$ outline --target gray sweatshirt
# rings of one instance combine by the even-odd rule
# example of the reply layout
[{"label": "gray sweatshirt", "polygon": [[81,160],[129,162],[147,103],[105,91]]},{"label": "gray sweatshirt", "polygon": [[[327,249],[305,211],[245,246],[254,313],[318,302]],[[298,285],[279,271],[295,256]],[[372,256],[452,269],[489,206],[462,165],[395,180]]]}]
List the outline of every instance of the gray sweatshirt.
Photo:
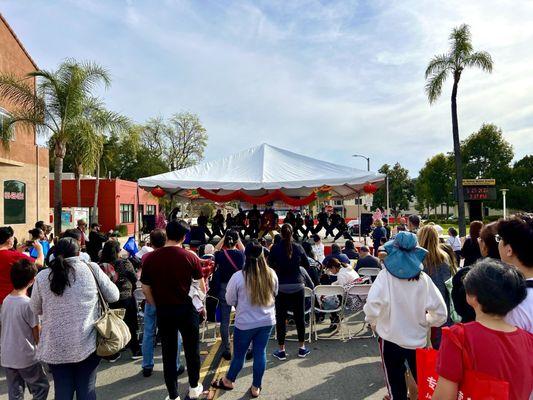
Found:
[{"label": "gray sweatshirt", "polygon": [[70,285],[66,287],[61,297],[51,291],[49,277],[51,270],[47,268],[38,274],[35,281],[30,302],[30,306],[35,315],[41,315],[42,327],[39,346],[37,348],[37,358],[49,364],[77,363],[84,360],[96,350],[96,331],[94,324],[100,315],[97,289],[95,279],[89,268],[94,271],[104,298],[111,303],[119,300],[119,290],[97,264],[83,262],[78,256],[65,259],[73,268],[73,272],[70,277]]},{"label": "gray sweatshirt", "polygon": [[267,306],[258,306],[250,304],[250,298],[246,286],[243,272],[239,271],[233,274],[226,288],[226,301],[228,305],[235,306],[236,310],[235,319],[235,327],[241,330],[247,330],[262,327],[275,325],[275,307],[274,298],[277,294],[278,290],[278,280],[276,274],[272,269],[268,268],[274,283],[274,287],[275,291],[272,297],[272,303]]}]

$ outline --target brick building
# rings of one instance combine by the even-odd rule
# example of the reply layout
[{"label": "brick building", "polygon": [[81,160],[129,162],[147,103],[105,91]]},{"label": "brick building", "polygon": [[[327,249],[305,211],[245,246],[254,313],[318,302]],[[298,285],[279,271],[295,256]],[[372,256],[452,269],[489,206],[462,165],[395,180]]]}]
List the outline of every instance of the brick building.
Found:
[{"label": "brick building", "polygon": [[[20,239],[29,237],[27,231],[33,227],[37,220],[49,221],[48,149],[37,146],[35,129],[27,125],[23,126],[14,126],[15,132],[8,149],[0,145],[0,185],[2,192],[0,203],[0,226],[9,225],[15,230],[16,236]],[[0,13],[0,73],[5,74],[7,73],[22,77],[38,68],[2,15]],[[12,105],[0,97],[0,120],[8,116]],[[31,83],[35,88],[35,79]]]},{"label": "brick building", "polygon": [[[159,212],[158,204],[158,200],[148,192],[141,189],[137,189],[137,183],[119,179],[101,179],[99,187],[98,208],[98,220],[101,225],[103,231],[113,230],[119,225],[126,225],[130,235],[134,233],[136,222],[138,229],[142,227],[142,215],[155,215]],[[62,180],[62,197],[63,209],[74,208],[77,206],[77,198],[76,183],[75,179],[68,179],[69,174],[64,174],[67,178]],[[95,178],[81,179],[81,207],[86,209],[90,212],[94,202],[95,182]],[[53,179],[50,179],[50,204],[54,203]],[[76,221],[70,221],[73,225]]]}]

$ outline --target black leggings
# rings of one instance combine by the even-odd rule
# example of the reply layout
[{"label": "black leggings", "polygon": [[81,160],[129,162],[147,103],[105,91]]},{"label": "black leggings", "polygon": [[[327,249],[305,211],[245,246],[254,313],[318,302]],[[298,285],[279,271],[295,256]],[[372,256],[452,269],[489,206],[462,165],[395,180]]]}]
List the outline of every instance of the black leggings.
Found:
[{"label": "black leggings", "polygon": [[157,306],[157,323],[161,337],[164,379],[170,398],[174,399],[178,397],[177,378],[178,378],[176,362],[177,354],[178,330],[182,337],[190,387],[194,388],[198,386],[200,367],[200,353],[199,344],[200,340],[199,331],[199,314],[192,304],[188,304],[169,306]]},{"label": "black leggings", "polygon": [[380,351],[386,374],[385,376],[388,389],[390,394],[394,400],[401,399],[407,399],[407,388],[405,378],[406,367],[405,364],[407,362],[411,373],[416,383],[417,376],[416,373],[416,350],[403,348],[394,343],[379,338],[379,343]]},{"label": "black leggings", "polygon": [[305,309],[304,296],[304,289],[302,289],[297,292],[289,294],[279,292],[275,299],[276,321],[277,340],[279,345],[285,345],[286,329],[287,311],[292,311],[297,330],[298,341],[303,342],[305,341],[305,326],[304,313]]}]

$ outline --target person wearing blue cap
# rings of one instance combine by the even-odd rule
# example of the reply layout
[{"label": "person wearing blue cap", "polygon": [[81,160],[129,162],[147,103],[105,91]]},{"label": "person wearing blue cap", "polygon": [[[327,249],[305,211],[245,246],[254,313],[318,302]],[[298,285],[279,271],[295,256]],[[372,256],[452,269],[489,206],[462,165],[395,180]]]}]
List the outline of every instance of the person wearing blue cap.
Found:
[{"label": "person wearing blue cap", "polygon": [[407,399],[407,389],[405,380],[406,362],[416,381],[416,348],[422,348],[426,346],[429,327],[440,326],[447,320],[447,309],[443,297],[429,276],[423,272],[423,261],[428,251],[417,245],[417,238],[413,233],[400,231],[395,238],[384,245],[387,255],[384,261],[385,268],[378,275],[369,292],[364,308],[365,320],[379,336],[379,344],[388,390],[392,399]]}]

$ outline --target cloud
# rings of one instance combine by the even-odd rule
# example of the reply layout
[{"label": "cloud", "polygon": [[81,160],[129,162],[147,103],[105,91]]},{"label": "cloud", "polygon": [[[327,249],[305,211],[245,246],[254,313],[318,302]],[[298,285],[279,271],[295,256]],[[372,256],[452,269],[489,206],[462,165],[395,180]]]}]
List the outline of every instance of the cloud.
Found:
[{"label": "cloud", "polygon": [[427,158],[438,152],[446,152],[452,148],[449,98],[451,82],[447,84],[441,99],[430,108],[424,93],[424,69],[432,56],[446,51],[451,28],[462,23],[471,24],[474,47],[491,52],[496,67],[491,75],[475,71],[465,71],[459,90],[460,131],[463,138],[488,121],[500,126],[519,158],[533,151],[533,76],[530,72],[533,56],[530,44],[533,39],[533,3],[526,0],[509,3],[493,0],[436,2],[432,1],[372,1],[266,0],[254,2],[242,1],[188,1],[168,0],[158,3],[136,0],[123,2],[87,1],[66,1],[44,2],[33,8],[24,7],[15,0],[3,2],[3,12],[40,66],[53,69],[66,56],[94,59],[110,69],[114,77],[113,87],[104,96],[111,107],[141,122],[152,116],[187,110],[198,113],[210,134],[207,158],[213,159],[264,141],[326,160],[362,167],[363,163],[350,157],[354,152],[370,155],[375,170],[383,163],[401,162],[414,177]]}]

